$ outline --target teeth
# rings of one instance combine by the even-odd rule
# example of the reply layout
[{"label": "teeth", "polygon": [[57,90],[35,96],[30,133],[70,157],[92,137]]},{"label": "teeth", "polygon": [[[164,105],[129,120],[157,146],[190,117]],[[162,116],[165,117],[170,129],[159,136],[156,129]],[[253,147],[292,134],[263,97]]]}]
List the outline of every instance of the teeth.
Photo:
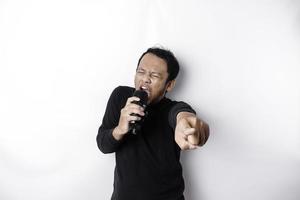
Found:
[{"label": "teeth", "polygon": [[148,88],[144,86],[140,87],[144,90],[148,90]]},{"label": "teeth", "polygon": [[150,95],[150,93],[148,87],[144,86],[139,87],[144,91],[147,92],[148,95]]}]

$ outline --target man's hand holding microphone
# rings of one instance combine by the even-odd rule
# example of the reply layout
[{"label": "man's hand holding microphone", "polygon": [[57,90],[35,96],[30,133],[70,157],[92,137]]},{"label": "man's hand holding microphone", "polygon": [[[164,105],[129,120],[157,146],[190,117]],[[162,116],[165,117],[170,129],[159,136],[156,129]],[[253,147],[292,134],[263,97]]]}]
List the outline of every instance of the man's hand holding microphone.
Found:
[{"label": "man's hand holding microphone", "polygon": [[113,131],[113,137],[117,140],[119,140],[123,138],[126,133],[132,132],[133,134],[137,134],[141,127],[140,123],[143,118],[145,115],[145,110],[147,103],[148,96],[146,92],[142,90],[136,90],[133,95],[132,97],[128,98],[126,103],[124,107],[121,110],[120,115],[119,122],[117,126]]}]

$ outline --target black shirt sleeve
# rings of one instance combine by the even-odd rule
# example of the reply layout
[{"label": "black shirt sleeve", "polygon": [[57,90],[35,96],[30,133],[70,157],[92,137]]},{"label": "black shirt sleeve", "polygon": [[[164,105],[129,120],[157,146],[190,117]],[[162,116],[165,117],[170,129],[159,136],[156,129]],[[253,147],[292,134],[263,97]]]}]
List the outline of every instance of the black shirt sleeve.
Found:
[{"label": "black shirt sleeve", "polygon": [[121,106],[119,95],[120,97],[120,93],[121,87],[117,87],[112,93],[109,99],[107,104],[105,113],[103,118],[102,123],[98,130],[98,134],[96,139],[97,141],[98,148],[104,153],[111,153],[116,151],[118,147],[122,142],[122,140],[118,141],[113,137],[112,133],[114,129],[118,124],[119,119],[120,115]]},{"label": "black shirt sleeve", "polygon": [[169,124],[173,129],[174,130],[175,130],[177,118],[177,114],[180,112],[188,112],[196,114],[196,113],[192,108],[191,106],[184,102],[180,101],[181,102],[176,102],[172,107],[169,113],[169,118],[168,116]]}]

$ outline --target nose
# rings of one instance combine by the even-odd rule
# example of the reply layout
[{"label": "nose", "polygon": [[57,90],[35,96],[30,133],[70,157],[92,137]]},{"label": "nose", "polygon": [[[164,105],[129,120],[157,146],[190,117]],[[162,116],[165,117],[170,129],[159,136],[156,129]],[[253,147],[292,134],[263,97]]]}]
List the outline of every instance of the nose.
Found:
[{"label": "nose", "polygon": [[143,82],[146,83],[151,83],[150,74],[149,73],[145,73],[142,77]]}]

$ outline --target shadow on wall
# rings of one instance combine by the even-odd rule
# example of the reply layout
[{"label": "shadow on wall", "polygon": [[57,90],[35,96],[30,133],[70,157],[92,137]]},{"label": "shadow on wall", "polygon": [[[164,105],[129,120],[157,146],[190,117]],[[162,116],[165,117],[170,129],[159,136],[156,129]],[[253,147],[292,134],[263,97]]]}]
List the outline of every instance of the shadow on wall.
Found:
[{"label": "shadow on wall", "polygon": [[296,10],[295,13],[297,13],[295,17],[296,18],[295,21],[295,26],[297,27],[295,27],[300,33],[300,1],[298,0],[292,0],[290,1],[289,2],[288,9]]},{"label": "shadow on wall", "polygon": [[192,161],[195,157],[196,156],[192,154],[198,153],[199,149],[197,150],[192,150],[196,152],[192,152],[188,151],[186,152],[182,152],[181,155],[181,161],[183,169],[183,174],[185,185],[185,190],[184,195],[186,200],[194,200],[205,199],[204,194],[203,187],[199,180],[196,180],[201,176],[201,172],[202,172],[201,168],[197,168],[197,175],[195,175],[195,170],[193,170],[193,165],[196,163]]}]

